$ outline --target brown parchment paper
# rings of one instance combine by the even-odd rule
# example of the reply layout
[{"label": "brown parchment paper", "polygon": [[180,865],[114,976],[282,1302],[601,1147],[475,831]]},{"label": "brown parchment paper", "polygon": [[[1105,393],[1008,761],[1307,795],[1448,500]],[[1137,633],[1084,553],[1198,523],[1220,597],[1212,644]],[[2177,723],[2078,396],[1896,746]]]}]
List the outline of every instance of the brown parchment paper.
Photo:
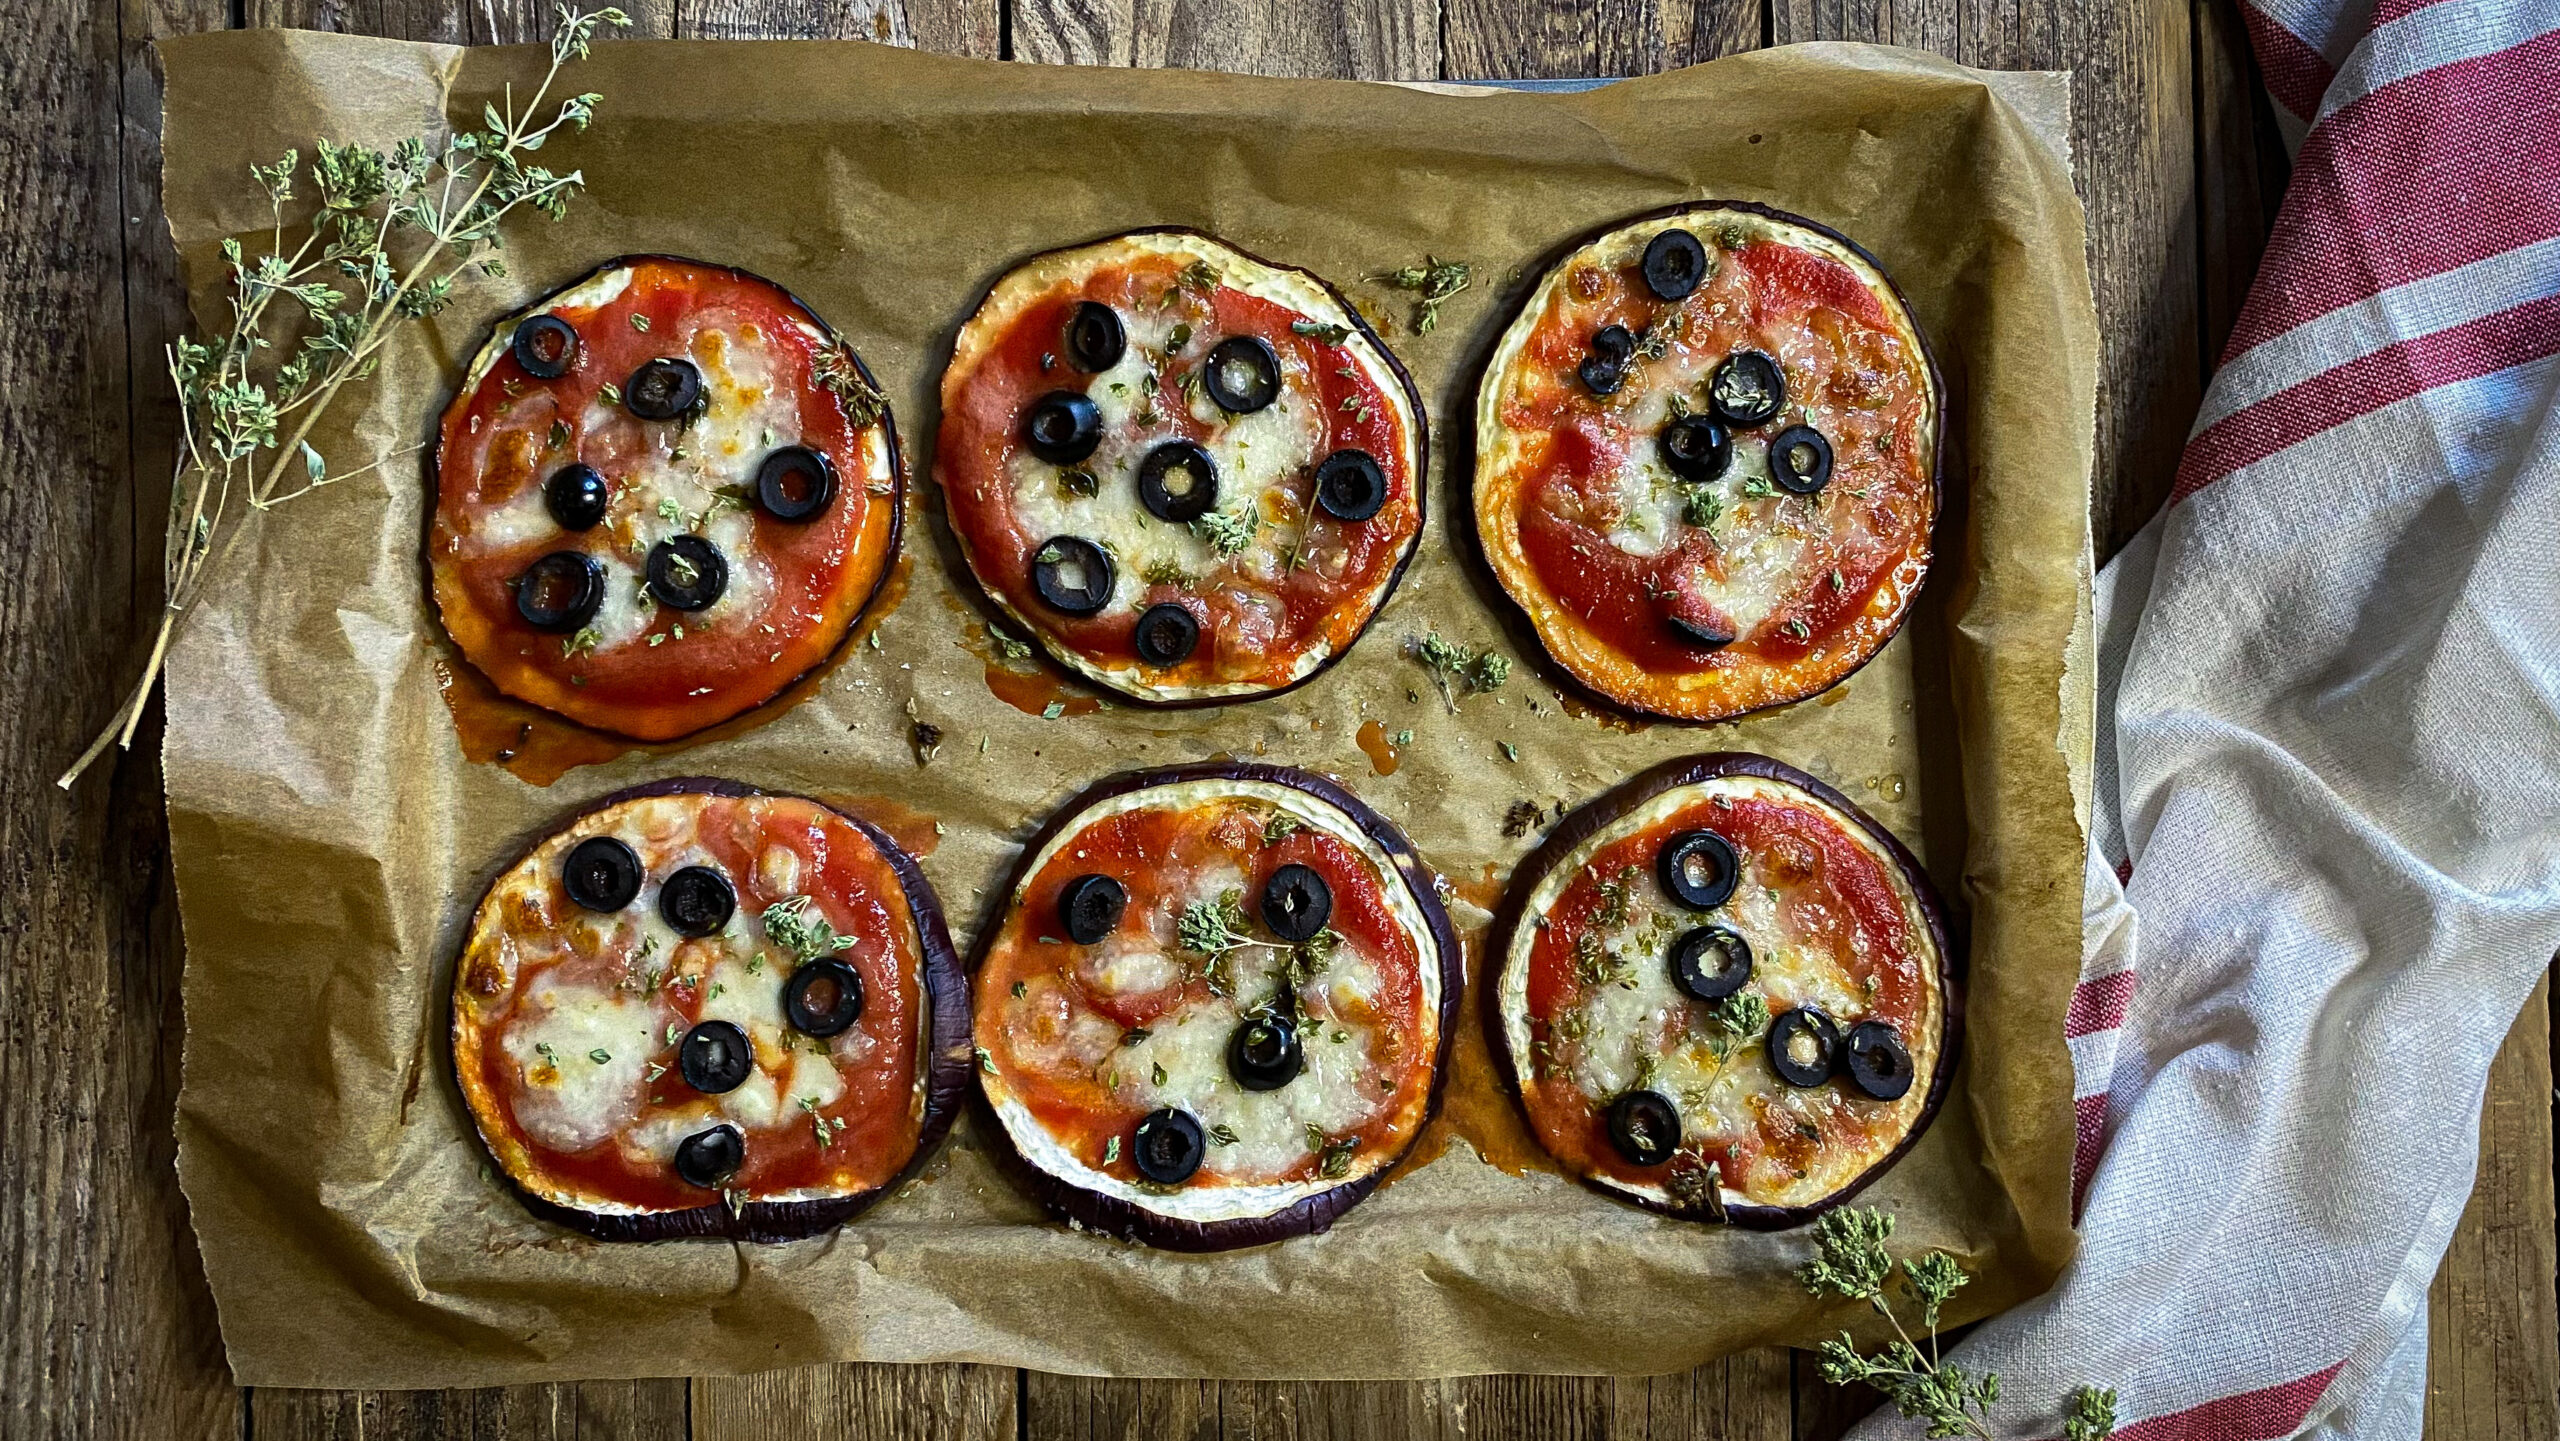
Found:
[{"label": "brown parchment paper", "polygon": [[[1910,52],[1827,44],[1749,55],[1580,95],[1440,94],[1383,85],[999,65],[844,43],[606,45],[570,81],[604,96],[597,128],[542,155],[589,181],[566,223],[516,226],[507,281],[471,283],[448,313],[406,336],[320,439],[342,464],[420,444],[491,319],[617,253],[662,250],[741,265],[788,284],[856,344],[891,392],[914,474],[927,471],[938,366],[983,286],[1026,253],[1136,225],[1186,223],[1325,274],[1398,323],[1405,303],[1364,276],[1432,254],[1471,260],[1479,278],[1428,336],[1389,332],[1424,387],[1439,444],[1423,551],[1368,637],[1339,668],[1286,698],[1175,715],[1116,708],[1044,719],[992,694],[981,618],[927,485],[912,496],[907,589],[876,632],[786,709],[690,749],[632,752],[540,786],[465,756],[438,678],[448,659],[421,580],[423,454],[276,513],[185,630],[168,669],[167,793],[188,950],[180,1166],[235,1374],[248,1385],[414,1387],[747,1370],[831,1359],[967,1360],[1129,1376],[1412,1377],[1488,1371],[1657,1372],[1860,1320],[1806,1298],[1790,1276],[1808,1241],[1662,1221],[1533,1168],[1515,1176],[1478,1158],[1516,1124],[1467,1045],[1451,1094],[1460,1136],[1322,1236],[1220,1257],[1152,1253],[1051,1226],[990,1167],[968,1120],[921,1178],[840,1233],[787,1246],[601,1245],[533,1220],[490,1175],[452,1084],[445,1041],[451,951],[485,881],[576,805],[641,779],[706,771],[899,817],[965,942],[1016,843],[1057,801],[1105,771],[1233,752],[1333,771],[1406,828],[1473,926],[1535,834],[1505,835],[1515,803],[1575,804],[1668,754],[1757,748],[1833,781],[1921,849],[1970,931],[1969,1029],[1959,1081],[1931,1131],[1866,1198],[1899,1212],[1903,1240],[1953,1249],[1976,1274],[1958,1320],[2039,1292],[2069,1254],[2070,1071],[2060,1025],[2079,954],[2080,841],[2068,750],[2086,748],[2085,685],[2065,683],[2065,647],[2082,609],[2095,343],[2081,225],[2062,148],[2064,77],[1979,74]],[[1901,638],[1825,701],[1717,728],[1631,727],[1565,705],[1459,537],[1474,367],[1551,250],[1607,218],[1704,195],[1764,200],[1836,226],[1872,249],[1907,290],[1947,372],[1952,436],[1938,566]],[[221,313],[220,239],[268,224],[244,166],[323,136],[383,145],[539,75],[541,55],[254,30],[167,44],[166,207],[200,317]],[[1524,661],[1510,686],[1449,716],[1399,642],[1430,627]],[[1388,775],[1356,743],[1370,720],[1415,736]],[[939,756],[918,762],[910,716],[943,728]]]}]

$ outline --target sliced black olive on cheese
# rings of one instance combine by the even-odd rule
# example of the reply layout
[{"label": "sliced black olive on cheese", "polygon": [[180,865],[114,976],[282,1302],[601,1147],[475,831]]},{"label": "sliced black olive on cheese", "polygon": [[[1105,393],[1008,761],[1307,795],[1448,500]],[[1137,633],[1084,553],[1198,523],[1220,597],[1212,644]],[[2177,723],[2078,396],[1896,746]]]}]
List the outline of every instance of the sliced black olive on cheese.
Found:
[{"label": "sliced black olive on cheese", "polygon": [[787,522],[798,523],[811,521],[830,507],[838,491],[838,472],[831,458],[823,451],[798,445],[780,448],[768,454],[759,465],[756,482],[756,502],[770,517]]},{"label": "sliced black olive on cheese", "polygon": [[1910,1055],[1894,1026],[1882,1021],[1868,1020],[1851,1027],[1844,1045],[1843,1069],[1857,1089],[1876,1100],[1897,1101],[1909,1091],[1915,1075]]},{"label": "sliced black olive on cheese", "polygon": [[699,535],[681,534],[653,545],[646,560],[646,585],[651,596],[661,604],[680,611],[697,612],[712,606],[725,591],[728,575],[726,559],[712,543]]},{"label": "sliced black olive on cheese", "polygon": [[794,1028],[813,1037],[826,1038],[840,1034],[860,1019],[864,1004],[864,989],[860,975],[850,964],[836,957],[823,957],[802,963],[785,983],[783,1001],[785,1017]]},{"label": "sliced black olive on cheese", "polygon": [[1728,928],[1713,925],[1694,928],[1677,938],[1669,956],[1673,981],[1682,992],[1698,1000],[1713,1002],[1738,992],[1750,980],[1755,962],[1747,940]]},{"label": "sliced black olive on cheese", "polygon": [[1716,625],[1691,621],[1675,615],[1666,615],[1665,620],[1666,626],[1682,643],[1699,649],[1716,650],[1731,644],[1736,638],[1730,630]]},{"label": "sliced black olive on cheese", "polygon": [[1733,894],[1739,882],[1740,866],[1734,847],[1722,836],[1711,830],[1699,829],[1677,833],[1666,841],[1657,858],[1657,879],[1662,889],[1676,902],[1692,910],[1708,910],[1723,905]]},{"label": "sliced black olive on cheese", "polygon": [[1624,325],[1611,324],[1594,333],[1587,345],[1591,353],[1621,366],[1632,357],[1635,346],[1635,337]]},{"label": "sliced black olive on cheese", "polygon": [[1606,1118],[1608,1132],[1613,1148],[1630,1163],[1648,1167],[1663,1164],[1677,1151],[1682,1136],[1678,1110],[1668,1098],[1652,1090],[1632,1090],[1620,1095],[1609,1107]]},{"label": "sliced black olive on cheese", "polygon": [[1022,424],[1023,439],[1037,458],[1055,464],[1070,464],[1084,460],[1095,451],[1101,436],[1101,415],[1091,397],[1078,391],[1058,390],[1041,395],[1025,412]]},{"label": "sliced black olive on cheese", "polygon": [[1212,349],[1202,369],[1203,386],[1218,406],[1234,414],[1254,413],[1272,404],[1279,396],[1282,378],[1280,360],[1272,347],[1258,336],[1230,336]]},{"label": "sliced black olive on cheese", "polygon": [[1722,476],[1731,461],[1731,441],[1728,429],[1711,415],[1693,413],[1674,418],[1660,431],[1658,443],[1666,465],[1683,480],[1708,483]]},{"label": "sliced black olive on cheese", "polygon": [[1151,606],[1138,617],[1133,634],[1133,648],[1141,661],[1152,667],[1165,668],[1180,664],[1195,652],[1201,637],[1201,626],[1189,610],[1179,604],[1168,602]]},{"label": "sliced black olive on cheese", "polygon": [[1772,1021],[1764,1044],[1771,1069],[1786,1083],[1801,1088],[1821,1085],[1831,1077],[1841,1036],[1835,1022],[1821,1009],[1807,1005],[1782,1013]]},{"label": "sliced black olive on cheese", "polygon": [[1043,543],[1033,554],[1030,576],[1041,600],[1051,608],[1071,616],[1089,616],[1099,612],[1110,601],[1114,588],[1114,569],[1108,554],[1093,542],[1074,536],[1057,536]]},{"label": "sliced black olive on cheese", "polygon": [[557,315],[545,313],[530,317],[519,323],[512,335],[510,350],[520,367],[535,378],[552,379],[564,375],[574,362],[579,346],[579,339],[575,328]]},{"label": "sliced black olive on cheese", "polygon": [[1136,1123],[1131,1150],[1131,1161],[1142,1177],[1157,1184],[1172,1185],[1186,1181],[1198,1170],[1205,1153],[1205,1136],[1197,1119],[1182,1110],[1167,1108],[1154,1111]]},{"label": "sliced black olive on cheese", "polygon": [[703,381],[699,369],[689,360],[679,357],[658,357],[645,362],[632,373],[624,388],[624,403],[631,414],[640,419],[658,421],[673,420],[693,410],[703,399]]},{"label": "sliced black olive on cheese", "polygon": [[1369,452],[1347,447],[1328,454],[1316,468],[1314,495],[1319,509],[1339,520],[1352,523],[1367,520],[1378,513],[1387,498],[1388,484],[1381,465]]},{"label": "sliced black olive on cheese", "polygon": [[1119,363],[1125,352],[1126,339],[1124,326],[1114,310],[1102,302],[1084,301],[1076,305],[1064,330],[1063,351],[1066,359],[1079,370],[1089,373],[1107,372]]},{"label": "sliced black olive on cheese", "polygon": [[690,1185],[708,1190],[718,1188],[737,1173],[744,1161],[744,1137],[735,1126],[721,1124],[693,1134],[680,1143],[675,1155],[674,1168],[679,1178]]},{"label": "sliced black olive on cheese", "polygon": [[1607,395],[1615,393],[1625,380],[1624,362],[1597,355],[1585,357],[1577,368],[1577,376],[1585,387],[1596,395]]},{"label": "sliced black olive on cheese", "polygon": [[572,632],[587,624],[600,609],[606,584],[602,566],[595,558],[579,551],[558,551],[543,556],[518,576],[513,584],[517,612],[528,624],[544,632]]},{"label": "sliced black olive on cheese", "polygon": [[1265,1013],[1249,1014],[1232,1035],[1226,1055],[1230,1074],[1246,1091],[1265,1092],[1278,1089],[1296,1078],[1303,1068],[1303,1051],[1296,1027],[1285,1018]]},{"label": "sliced black olive on cheese", "polygon": [[1329,885],[1319,873],[1304,864],[1290,863],[1277,868],[1266,882],[1260,900],[1260,912],[1267,926],[1284,941],[1295,943],[1312,939],[1329,921],[1333,900]]},{"label": "sliced black olive on cheese", "polygon": [[1219,486],[1215,461],[1203,447],[1187,439],[1174,439],[1156,445],[1143,457],[1136,473],[1137,494],[1148,513],[1171,524],[1189,524],[1215,507]]},{"label": "sliced black olive on cheese", "polygon": [[1695,235],[1685,230],[1674,228],[1660,232],[1649,243],[1642,257],[1641,270],[1645,284],[1659,299],[1677,302],[1694,292],[1706,275],[1706,257],[1704,248]]},{"label": "sliced black olive on cheese", "polygon": [[563,888],[570,899],[584,909],[609,913],[627,907],[637,896],[644,878],[644,867],[633,848],[616,837],[594,835],[571,849],[565,860],[562,874]]},{"label": "sliced black olive on cheese", "polygon": [[1742,350],[1729,356],[1713,371],[1709,384],[1709,400],[1717,415],[1735,427],[1752,427],[1776,417],[1784,403],[1786,393],[1783,375],[1775,360],[1760,351]]},{"label": "sliced black olive on cheese", "polygon": [[1090,873],[1073,878],[1062,888],[1059,899],[1059,918],[1071,941],[1081,945],[1097,944],[1117,927],[1127,905],[1127,891],[1120,881],[1108,875]]},{"label": "sliced black olive on cheese", "polygon": [[591,529],[604,518],[610,499],[610,488],[604,476],[592,467],[581,463],[568,465],[552,473],[544,483],[544,498],[546,509],[556,523],[569,532],[582,532]]},{"label": "sliced black olive on cheese", "polygon": [[737,898],[731,882],[717,870],[696,864],[677,870],[663,881],[658,898],[659,913],[668,925],[682,935],[699,938],[717,934],[725,928],[734,913]]},{"label": "sliced black olive on cheese", "polygon": [[1821,490],[1830,478],[1833,456],[1829,443],[1818,431],[1809,426],[1798,425],[1779,432],[1770,443],[1769,460],[1772,477],[1776,484],[1794,494],[1809,495]]},{"label": "sliced black olive on cheese", "polygon": [[686,1084],[705,1094],[722,1094],[741,1086],[753,1069],[753,1050],[743,1029],[728,1021],[709,1020],[698,1023],[684,1034],[678,1050],[678,1068]]}]

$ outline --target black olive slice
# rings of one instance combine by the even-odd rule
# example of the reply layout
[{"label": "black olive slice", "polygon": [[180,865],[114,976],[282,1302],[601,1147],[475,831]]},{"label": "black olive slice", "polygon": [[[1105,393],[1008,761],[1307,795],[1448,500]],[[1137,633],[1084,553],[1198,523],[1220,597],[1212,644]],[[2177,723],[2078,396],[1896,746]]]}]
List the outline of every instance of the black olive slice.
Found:
[{"label": "black olive slice", "polygon": [[717,870],[697,864],[677,870],[663,881],[658,898],[659,912],[668,925],[683,935],[698,938],[717,934],[726,927],[735,910],[736,900],[733,884]]},{"label": "black olive slice", "polygon": [[530,317],[519,323],[512,335],[510,350],[521,368],[536,378],[551,379],[564,375],[574,362],[579,348],[579,338],[575,328],[557,315],[545,313]]},{"label": "black olive slice", "polygon": [[1191,440],[1177,439],[1161,443],[1147,452],[1136,471],[1136,486],[1141,503],[1150,514],[1170,524],[1188,524],[1214,508],[1219,488],[1216,462],[1204,448]]},{"label": "black olive slice", "polygon": [[680,357],[657,357],[644,363],[631,374],[624,388],[624,403],[631,414],[641,419],[658,421],[673,420],[693,410],[703,399],[703,383],[700,371],[691,361]]},{"label": "black olive slice", "polygon": [[567,531],[582,532],[591,529],[604,518],[610,498],[609,484],[601,473],[586,464],[571,464],[552,473],[544,483],[545,508],[557,524]]},{"label": "black olive slice", "polygon": [[1696,1000],[1714,1002],[1739,991],[1750,980],[1754,965],[1752,952],[1745,938],[1722,926],[1701,926],[1680,935],[1670,950],[1671,976],[1679,989]]},{"label": "black olive slice", "polygon": [[1329,453],[1316,469],[1314,495],[1318,507],[1343,522],[1365,521],[1378,513],[1387,498],[1387,480],[1377,460],[1364,450],[1348,448]]},{"label": "black olive slice", "polygon": [[1041,600],[1051,608],[1071,616],[1088,616],[1099,612],[1110,600],[1114,587],[1114,569],[1108,554],[1095,544],[1079,537],[1059,536],[1046,541],[1034,553],[1031,568],[1034,587]]},{"label": "black olive slice", "polygon": [[722,1124],[691,1135],[680,1144],[675,1155],[674,1168],[679,1178],[688,1184],[707,1190],[717,1188],[737,1173],[744,1161],[744,1141],[742,1133],[734,1126]]},{"label": "black olive slice", "polygon": [[1871,1020],[1854,1025],[1846,1035],[1843,1067],[1854,1085],[1868,1096],[1883,1101],[1898,1100],[1909,1091],[1915,1075],[1910,1055],[1894,1027],[1886,1022]]},{"label": "black olive slice", "polygon": [[1666,615],[1665,621],[1668,628],[1685,644],[1701,649],[1716,650],[1731,644],[1736,638],[1729,630],[1710,624],[1691,621],[1678,616]]},{"label": "black olive slice", "polygon": [[1681,1138],[1681,1122],[1676,1108],[1668,1098],[1652,1090],[1631,1090],[1619,1096],[1610,1106],[1606,1117],[1611,1145],[1630,1163],[1648,1167],[1663,1164],[1677,1151]]},{"label": "black olive slice", "polygon": [[1201,626],[1189,610],[1179,604],[1168,602],[1151,606],[1138,617],[1133,634],[1133,646],[1138,658],[1151,667],[1166,668],[1180,664],[1195,652],[1201,637]]},{"label": "black olive slice", "polygon": [[1728,429],[1711,415],[1693,413],[1672,419],[1660,432],[1658,442],[1667,466],[1681,479],[1693,482],[1714,481],[1726,471],[1731,459],[1731,441]]},{"label": "black olive slice", "polygon": [[756,496],[759,506],[774,519],[795,523],[809,522],[827,510],[838,492],[838,472],[831,458],[824,451],[796,445],[775,449],[760,463],[756,480]]},{"label": "black olive slice", "polygon": [[1762,352],[1744,349],[1729,356],[1714,370],[1709,383],[1709,400],[1716,413],[1734,427],[1757,426],[1776,416],[1785,402],[1784,375],[1774,359]]},{"label": "black olive slice", "polygon": [[1710,910],[1725,903],[1737,888],[1741,866],[1734,848],[1722,835],[1704,829],[1679,832],[1666,841],[1657,859],[1657,879],[1662,889],[1678,903],[1692,910]]},{"label": "black olive slice", "polygon": [[1232,1035],[1226,1056],[1230,1074],[1246,1091],[1265,1092],[1280,1088],[1296,1078],[1303,1068],[1303,1051],[1296,1027],[1285,1019],[1267,1014],[1249,1015]]},{"label": "black olive slice", "polygon": [[1070,464],[1084,460],[1097,448],[1101,435],[1101,416],[1091,397],[1078,391],[1058,390],[1041,395],[1025,412],[1022,424],[1025,442],[1037,458],[1055,464]]},{"label": "black olive slice", "polygon": [[1100,302],[1084,301],[1075,307],[1064,330],[1063,347],[1065,358],[1079,370],[1089,373],[1108,371],[1117,365],[1125,353],[1125,328],[1112,307]]},{"label": "black olive slice", "polygon": [[556,551],[537,560],[513,582],[517,610],[526,623],[544,632],[576,631],[594,617],[602,603],[605,585],[603,568],[595,558],[579,551]]},{"label": "black olive slice", "polygon": [[593,836],[573,847],[563,863],[562,880],[566,895],[581,908],[601,912],[614,912],[628,906],[637,896],[645,876],[641,860],[630,845],[612,836]]},{"label": "black olive slice", "polygon": [[1674,228],[1659,233],[1649,243],[1642,257],[1641,270],[1645,283],[1655,296],[1665,301],[1678,301],[1693,293],[1706,275],[1706,258],[1704,248],[1695,235],[1685,230]]},{"label": "black olive slice", "polygon": [[724,593],[729,573],[724,556],[710,541],[698,535],[684,534],[664,540],[652,547],[646,561],[646,587],[653,598],[671,608],[692,613],[709,608]]},{"label": "black olive slice", "polygon": [[1799,425],[1779,432],[1770,442],[1769,462],[1773,480],[1782,488],[1797,495],[1810,495],[1822,489],[1831,475],[1833,456],[1829,442],[1812,427]]},{"label": "black olive slice", "polygon": [[1167,1108],[1154,1111],[1136,1123],[1130,1159],[1142,1177],[1157,1184],[1172,1185],[1187,1181],[1199,1168],[1205,1154],[1205,1140],[1202,1127],[1192,1115],[1177,1109]]},{"label": "black olive slice", "polygon": [[683,1036],[678,1053],[679,1070],[687,1085],[706,1094],[724,1094],[742,1085],[753,1069],[753,1050],[743,1029],[728,1021],[712,1020],[696,1024]]},{"label": "black olive slice", "polygon": [[1270,929],[1283,940],[1293,943],[1307,941],[1319,933],[1329,919],[1333,900],[1328,882],[1317,872],[1304,864],[1290,863],[1276,869],[1265,884],[1260,901],[1261,916]]},{"label": "black olive slice", "polygon": [[1786,1083],[1801,1088],[1821,1085],[1831,1077],[1841,1036],[1835,1022],[1825,1013],[1814,1006],[1804,1006],[1779,1014],[1771,1024],[1764,1044],[1771,1069]]},{"label": "black olive slice", "polygon": [[1212,349],[1202,369],[1203,387],[1220,407],[1235,414],[1253,413],[1267,407],[1278,398],[1282,378],[1279,358],[1271,346],[1257,336],[1230,336]]},{"label": "black olive slice", "polygon": [[1596,395],[1607,395],[1615,393],[1625,380],[1624,362],[1597,355],[1585,357],[1577,369],[1577,375],[1584,386]]},{"label": "black olive slice", "polygon": [[1070,940],[1079,945],[1090,945],[1101,941],[1117,927],[1125,909],[1128,894],[1122,883],[1114,877],[1097,873],[1090,873],[1073,878],[1062,888],[1059,899],[1059,916]]},{"label": "black olive slice", "polygon": [[851,1027],[861,1016],[864,1004],[864,987],[859,973],[848,963],[836,957],[822,957],[803,963],[794,971],[784,987],[783,1004],[786,1018],[795,1029],[817,1038],[833,1037]]},{"label": "black olive slice", "polygon": [[1591,353],[1622,366],[1633,354],[1636,339],[1624,325],[1611,324],[1594,333],[1587,345]]}]

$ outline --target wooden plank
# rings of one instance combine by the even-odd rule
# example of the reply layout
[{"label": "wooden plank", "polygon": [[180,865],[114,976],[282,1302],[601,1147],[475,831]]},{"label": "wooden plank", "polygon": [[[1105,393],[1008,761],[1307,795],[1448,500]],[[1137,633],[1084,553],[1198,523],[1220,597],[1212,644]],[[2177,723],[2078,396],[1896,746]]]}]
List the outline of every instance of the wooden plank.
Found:
[{"label": "wooden plank", "polygon": [[1017,1434],[1018,1373],[1008,1368],[970,1365],[912,1366],[851,1364],[780,1371],[752,1377],[699,1379],[692,1382],[692,1434],[696,1441],[747,1441],[783,1435],[825,1435],[864,1438],[932,1438],[936,1441],[1011,1441]]},{"label": "wooden plank", "polygon": [[1285,7],[1253,4],[1240,0],[1014,0],[1011,11],[1011,57],[1035,62],[1213,69],[1259,74],[1374,79],[1431,79],[1440,77],[1440,10],[1433,0],[1305,0]]},{"label": "wooden plank", "polygon": [[2194,0],[2195,66],[2200,284],[2199,372],[2209,381],[2254,275],[2290,169],[2234,0]]},{"label": "wooden plank", "polygon": [[1562,78],[1651,74],[1761,45],[1766,15],[1759,0],[1600,0],[1596,3],[1555,0],[1447,0],[1443,75],[1453,79]]},{"label": "wooden plank", "polygon": [[2560,1429],[2560,1245],[2554,1206],[2552,1015],[2548,977],[2527,1004],[2492,1067],[2483,1115],[2479,1173],[2473,1196],[2430,1292],[2430,1370],[2424,1433],[2435,1441],[2549,1441]]}]

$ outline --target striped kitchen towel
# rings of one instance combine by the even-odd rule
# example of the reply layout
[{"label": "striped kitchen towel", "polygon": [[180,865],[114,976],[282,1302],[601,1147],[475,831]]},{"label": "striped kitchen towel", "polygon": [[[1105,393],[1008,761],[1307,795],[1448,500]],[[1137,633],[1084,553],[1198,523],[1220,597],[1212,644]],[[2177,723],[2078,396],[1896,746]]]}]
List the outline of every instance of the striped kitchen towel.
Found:
[{"label": "striped kitchen towel", "polygon": [[2298,144],[2294,174],[2261,268],[2187,446],[2170,505],[2099,578],[2099,764],[2085,895],[2090,952],[2066,1023],[2077,1074],[2083,1251],[2051,1293],[1980,1328],[1954,1358],[2002,1374],[2004,1434],[2057,1435],[2063,1395],[2081,1381],[2115,1386],[2125,1441],[2239,1441],[2304,1433],[2417,1438],[2425,1393],[2428,1286],[2472,1187],[2489,1062],[2560,941],[2560,173],[2560,0],[2242,0],[2260,64]]}]

